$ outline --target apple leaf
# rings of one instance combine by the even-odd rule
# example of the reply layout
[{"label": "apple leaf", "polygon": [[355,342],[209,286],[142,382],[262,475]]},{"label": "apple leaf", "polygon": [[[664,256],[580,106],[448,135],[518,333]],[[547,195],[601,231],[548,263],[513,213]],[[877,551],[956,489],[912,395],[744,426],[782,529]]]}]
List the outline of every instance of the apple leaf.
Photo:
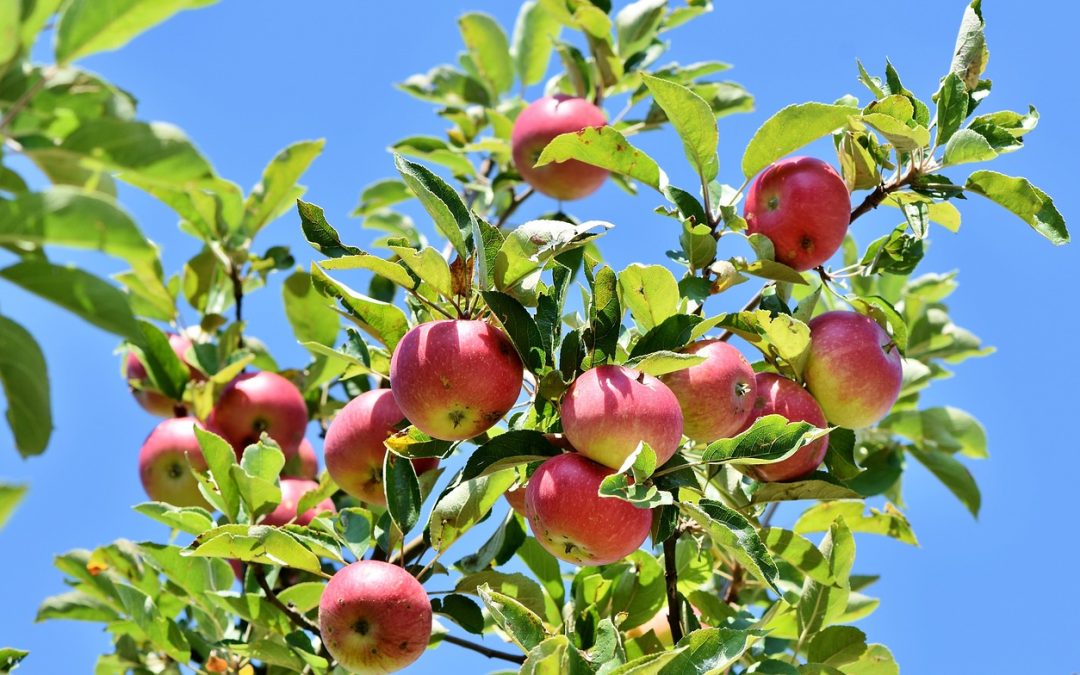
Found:
[{"label": "apple leaf", "polygon": [[524,86],[528,86],[540,82],[546,74],[555,42],[558,38],[561,31],[561,26],[557,19],[539,2],[534,0],[523,3],[516,20],[512,38],[511,53],[518,77]]},{"label": "apple leaf", "polygon": [[513,470],[502,470],[470,479],[459,479],[443,493],[434,506],[429,523],[430,540],[433,548],[440,552],[444,551],[474,525],[484,517],[503,493],[517,480],[517,472]]},{"label": "apple leaf", "polygon": [[609,363],[616,357],[618,340],[621,330],[621,318],[622,312],[618,295],[618,281],[616,273],[609,266],[604,266],[596,272],[592,285],[593,294],[589,307],[589,325],[582,337],[589,356],[588,363],[593,367]]},{"label": "apple leaf", "polygon": [[852,626],[831,626],[814,635],[807,647],[807,660],[812,663],[818,663],[835,667],[841,666],[855,661],[867,651],[866,635],[859,629]]},{"label": "apple leaf", "polygon": [[362,558],[370,547],[371,536],[374,530],[374,521],[372,513],[365,509],[357,507],[351,507],[340,510],[334,522],[336,532],[343,541],[348,549],[358,560]]},{"label": "apple leaf", "polygon": [[485,302],[503,327],[527,368],[534,373],[538,373],[552,357],[546,354],[540,332],[535,320],[521,304],[510,295],[496,291],[484,291],[482,294]]},{"label": "apple leaf", "polygon": [[621,304],[629,310],[642,332],[647,332],[670,317],[676,314],[679,301],[679,291],[677,282],[671,272],[661,265],[643,265],[635,263],[623,269],[618,276],[619,281],[618,292]]},{"label": "apple leaf", "polygon": [[403,181],[395,179],[382,179],[366,186],[361,193],[359,206],[349,215],[356,217],[362,217],[398,203],[412,199],[415,197]]},{"label": "apple leaf", "polygon": [[952,452],[958,452],[971,458],[982,459],[988,457],[986,431],[975,418],[963,410],[948,406],[920,410],[904,410],[893,413],[878,425],[906,438],[924,449]]},{"label": "apple leaf", "polygon": [[436,250],[429,246],[418,251],[410,247],[394,246],[388,246],[390,250],[397,254],[403,265],[413,272],[419,279],[427,284],[438,294],[446,298],[454,297],[452,274],[445,258]]},{"label": "apple leaf", "polygon": [[609,126],[597,127],[588,127],[580,131],[562,134],[553,139],[545,148],[536,162],[535,167],[571,160],[576,160],[620,174],[640,182],[662,192],[668,184],[668,177],[652,158],[634,146],[617,130]]},{"label": "apple leaf", "polygon": [[489,15],[478,12],[469,12],[458,19],[459,28],[464,42],[475,66],[483,79],[488,82],[496,93],[501,93],[509,90],[514,80],[514,69],[507,38],[505,33],[497,21]]},{"label": "apple leaf", "polygon": [[331,258],[354,255],[361,255],[365,253],[358,248],[342,244],[338,232],[326,221],[323,209],[316,205],[297,199],[297,207],[301,220],[301,227],[305,238],[314,249]]},{"label": "apple leaf", "polygon": [[411,531],[419,521],[422,502],[420,488],[416,473],[411,461],[388,451],[384,457],[383,475],[384,479],[383,486],[388,510],[393,520],[403,535]]},{"label": "apple leaf", "polygon": [[0,648],[0,673],[7,673],[13,671],[31,652],[10,647]]},{"label": "apple leaf", "polygon": [[30,486],[19,484],[0,483],[0,529],[2,529],[11,516],[18,504],[25,496]]},{"label": "apple leaf", "polygon": [[829,474],[815,473],[808,479],[791,482],[762,483],[753,494],[751,502],[755,504],[786,501],[811,500],[825,501],[845,499],[860,499],[860,494],[843,485],[836,482]]},{"label": "apple leaf", "polygon": [[1040,234],[1056,245],[1063,245],[1071,240],[1063,217],[1047,194],[1033,185],[1025,178],[1008,176],[994,171],[982,170],[970,174],[964,187],[965,191],[981,195],[1004,207],[1027,223]]},{"label": "apple leaf", "polygon": [[986,44],[984,32],[985,23],[981,11],[981,0],[973,0],[965,10],[957,37],[950,68],[950,72],[956,75],[962,80],[969,91],[975,90],[989,58],[989,52]]},{"label": "apple leaf", "polygon": [[810,102],[785,107],[766,121],[755,133],[747,146],[742,159],[742,170],[745,177],[751,178],[774,161],[848,124],[849,117],[860,115],[860,110],[854,106],[834,105]]},{"label": "apple leaf", "polygon": [[293,606],[299,613],[306,613],[317,608],[326,586],[323,582],[301,582],[283,589],[278,594],[279,599],[288,606]]},{"label": "apple leaf", "polygon": [[0,316],[0,380],[8,406],[6,418],[14,436],[15,446],[22,457],[40,454],[45,450],[53,429],[48,373],[43,353],[31,334],[20,325],[4,316]]},{"label": "apple leaf", "polygon": [[735,629],[726,627],[718,628],[707,627],[686,634],[676,647],[679,653],[661,672],[682,673],[689,675],[703,675],[721,672],[735,664],[752,645],[765,634],[761,631]]},{"label": "apple leaf", "polygon": [[784,560],[796,568],[809,578],[824,584],[832,584],[833,580],[828,564],[818,548],[806,538],[794,532],[780,528],[772,527],[761,530],[762,540],[773,555]]},{"label": "apple leaf", "polygon": [[819,429],[804,421],[790,422],[781,415],[773,414],[756,419],[750,428],[731,438],[717,440],[710,444],[702,454],[701,461],[705,463],[765,464],[781,461],[789,457],[800,448],[828,434],[830,429]]},{"label": "apple leaf", "polygon": [[655,352],[676,352],[691,342],[694,327],[703,320],[699,315],[675,314],[662,321],[639,337],[630,351],[629,358],[639,358]]},{"label": "apple leaf", "polygon": [[511,430],[486,441],[470,454],[462,471],[462,480],[468,480],[485,476],[524,464],[544,460],[562,454],[562,450],[551,444],[540,431],[532,430]]},{"label": "apple leaf", "polygon": [[557,256],[584,246],[613,227],[611,223],[600,221],[588,221],[578,224],[570,223],[560,220],[532,220],[516,228],[505,237],[495,258],[493,269],[495,287],[520,301],[524,305],[531,306],[536,304],[541,274],[548,262]]},{"label": "apple leaf", "polygon": [[692,90],[678,83],[644,74],[640,77],[649,90],[658,106],[662,109],[682,141],[687,159],[705,184],[717,177],[718,170],[717,148],[719,137],[715,115],[707,102]]},{"label": "apple leaf", "polygon": [[679,508],[685,516],[699,524],[716,544],[732,552],[741,564],[779,593],[776,584],[779,574],[776,565],[753,525],[743,516],[736,511],[714,500],[703,499],[697,504],[683,502],[679,503]]},{"label": "apple leaf", "polygon": [[340,330],[340,319],[329,300],[314,288],[310,274],[298,269],[288,277],[282,286],[282,297],[285,313],[297,341],[302,344],[313,342],[329,347],[333,345]]},{"label": "apple leaf", "polygon": [[464,595],[457,593],[450,593],[440,598],[436,597],[431,600],[432,612],[448,617],[468,632],[479,635],[483,634],[485,622],[482,611],[476,602]]},{"label": "apple leaf", "polygon": [[76,590],[49,597],[39,606],[35,620],[38,622],[50,619],[57,619],[102,622],[108,623],[120,619],[117,611],[106,602],[81,591]]},{"label": "apple leaf", "polygon": [[902,542],[917,546],[918,542],[907,520],[902,513],[887,502],[882,512],[871,508],[868,515],[863,513],[866,508],[864,501],[827,501],[816,505],[803,512],[792,529],[799,534],[810,532],[826,531],[835,520],[842,517],[851,531],[878,534],[888,536]]},{"label": "apple leaf", "polygon": [[527,675],[539,675],[543,673],[558,673],[562,675],[589,675],[594,672],[580,650],[575,647],[566,635],[557,635],[545,639],[530,651],[518,672]]},{"label": "apple leaf", "polygon": [[438,176],[422,165],[407,160],[395,153],[395,165],[407,186],[417,197],[431,217],[437,229],[452,245],[455,251],[464,259],[470,254],[466,248],[465,233],[471,233],[471,221],[473,216],[456,191]]},{"label": "apple leaf", "polygon": [[485,584],[477,588],[477,592],[492,618],[523,651],[528,652],[541,643],[547,635],[540,617],[513,598],[493,590]]},{"label": "apple leaf", "polygon": [[641,51],[650,45],[655,37],[667,10],[667,0],[637,0],[624,7],[616,14],[614,22],[619,53],[623,58],[627,58]]},{"label": "apple leaf", "polygon": [[797,609],[798,628],[800,636],[803,640],[838,620],[846,609],[850,591],[849,576],[855,553],[854,539],[843,518],[839,517],[832,523],[819,548],[822,555],[827,562],[832,582],[827,584],[820,583],[809,576],[805,579]]},{"label": "apple leaf", "polygon": [[285,148],[276,155],[265,168],[260,181],[251,191],[244,203],[243,230],[252,238],[264,227],[285,212],[304,191],[296,183],[314,160],[322,151],[325,141],[321,139],[297,142]]},{"label": "apple leaf", "polygon": [[391,352],[408,330],[408,319],[402,310],[392,304],[380,301],[361,294],[329,277],[319,266],[312,262],[311,273],[314,287],[326,296],[338,300],[347,312],[347,316],[362,329],[384,344]]},{"label": "apple leaf", "polygon": [[134,510],[168,526],[172,529],[195,535],[199,535],[215,526],[211,513],[200,507],[177,507],[170,504],[159,502],[147,502],[135,505]]},{"label": "apple leaf", "polygon": [[911,454],[937,477],[968,509],[973,516],[977,518],[981,504],[981,496],[980,491],[970,471],[951,454],[943,451],[912,446],[908,446],[907,450]]},{"label": "apple leaf", "polygon": [[195,434],[208,468],[210,476],[223,502],[225,515],[235,522],[238,516],[240,505],[239,490],[230,468],[237,465],[235,452],[229,443],[214,433],[196,426]]},{"label": "apple leaf", "polygon": [[201,154],[180,129],[170,124],[158,122],[149,123],[112,117],[103,117],[81,123],[59,146],[59,150],[80,155],[80,166],[97,171],[110,170],[137,176],[139,186],[159,184],[178,185],[188,188],[196,184],[209,183],[214,177],[213,169],[206,158]]},{"label": "apple leaf", "polygon": [[659,376],[686,369],[704,362],[706,358],[698,355],[667,351],[656,351],[645,355],[632,357],[622,365],[653,376]]},{"label": "apple leaf", "polygon": [[214,4],[218,0],[112,0],[105,10],[97,0],[73,0],[64,7],[56,30],[55,53],[57,62],[64,64],[97,52],[118,49],[144,31],[165,20],[180,11]]},{"label": "apple leaf", "polygon": [[215,557],[301,569],[324,577],[318,557],[296,539],[278,528],[260,525],[227,524],[218,527],[199,535],[184,551],[182,555],[204,557]]},{"label": "apple leaf", "polygon": [[526,533],[515,511],[511,509],[506,515],[500,525],[492,535],[480,548],[476,553],[472,553],[457,561],[453,566],[465,573],[476,573],[494,566],[503,565],[510,560],[526,539]]}]

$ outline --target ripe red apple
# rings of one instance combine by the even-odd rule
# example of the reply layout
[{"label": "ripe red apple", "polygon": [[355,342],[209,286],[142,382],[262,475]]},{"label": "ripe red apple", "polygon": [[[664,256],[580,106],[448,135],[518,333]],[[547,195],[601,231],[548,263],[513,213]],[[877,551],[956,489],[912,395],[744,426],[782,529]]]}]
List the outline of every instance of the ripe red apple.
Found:
[{"label": "ripe red apple", "polygon": [[651,510],[638,508],[620,499],[600,497],[598,491],[600,484],[613,471],[576,453],[567,453],[546,460],[529,479],[525,493],[526,517],[538,542],[553,555],[565,561],[580,565],[600,565],[616,562],[638,549],[649,535],[652,519]]},{"label": "ripe red apple", "polygon": [[843,179],[828,163],[809,157],[793,157],[773,163],[758,176],[747,191],[744,213],[749,234],[761,233],[773,242],[776,260],[801,272],[826,262],[841,246],[850,221],[850,194]]},{"label": "ripe red apple", "polygon": [[[151,414],[162,417],[173,417],[178,412],[184,413],[185,409],[181,401],[176,401],[153,389],[147,370],[134,351],[128,351],[124,369],[125,376],[131,385],[131,391],[138,404]],[[167,338],[174,352],[188,367],[190,378],[202,381],[206,377],[186,361],[185,355],[192,346],[191,340],[179,334],[170,333]]]},{"label": "ripe red apple", "polygon": [[504,493],[504,497],[514,511],[522,516],[527,517],[525,506],[525,496],[527,489],[527,485],[521,485],[520,483],[514,485]]},{"label": "ripe red apple", "polygon": [[868,316],[849,311],[830,311],[810,320],[811,344],[803,379],[830,421],[839,426],[854,429],[872,425],[887,415],[898,398],[902,384],[902,360],[898,349],[887,332]]},{"label": "ripe red apple", "polygon": [[411,329],[398,344],[392,357],[390,379],[394,397],[400,409],[413,425],[432,437],[445,440],[466,440],[486,431],[503,418],[516,402],[522,385],[523,367],[515,348],[502,331],[482,321],[442,320],[421,324]]},{"label": "ripe red apple", "polygon": [[717,340],[706,340],[690,345],[683,352],[704,357],[705,361],[692,367],[662,376],[661,381],[670,388],[678,400],[683,416],[683,434],[695,441],[705,443],[737,434],[745,425],[756,397],[756,383],[753,369],[743,355],[733,345]]},{"label": "ripe red apple", "polygon": [[261,525],[281,526],[291,523],[307,526],[317,514],[326,511],[337,512],[333,503],[328,497],[314,507],[301,514],[297,514],[297,509],[300,500],[304,495],[317,489],[320,484],[311,480],[292,478],[281,478],[280,483],[282,499],[279,505],[262,519]]},{"label": "ripe red apple", "polygon": [[[390,389],[376,389],[361,394],[344,406],[336,415],[328,428],[324,444],[324,452],[327,469],[336,484],[347,493],[365,502],[385,506],[386,502],[383,483],[384,458],[387,451],[384,442],[405,419]],[[423,458],[411,460],[418,475],[438,467],[439,458]]]},{"label": "ripe red apple", "polygon": [[523,179],[538,191],[560,200],[580,199],[591,194],[601,187],[608,175],[607,170],[576,160],[553,163],[540,167],[534,165],[549,142],[561,134],[581,131],[586,128],[606,126],[607,121],[603,111],[585,99],[559,94],[538,99],[525,108],[516,119],[513,127],[511,141],[514,164]]},{"label": "ripe red apple", "polygon": [[566,438],[577,451],[600,464],[617,469],[641,442],[648,443],[655,453],[658,467],[670,459],[677,449],[683,433],[683,418],[678,401],[672,391],[657,378],[622,366],[605,365],[588,370],[579,376],[564,395],[561,406],[562,425]]},{"label": "ripe red apple", "polygon": [[203,427],[194,417],[167,419],[159,423],[143,443],[139,456],[139,468],[142,485],[150,499],[182,507],[195,506],[210,508],[200,492],[198,481],[190,470],[205,471],[207,467],[194,430],[196,426]]},{"label": "ripe red apple", "polygon": [[421,584],[403,568],[380,561],[362,560],[346,566],[333,575],[322,594],[319,606],[319,623],[321,636],[330,653],[345,670],[357,673],[389,673],[403,669],[418,659],[428,646],[432,628],[432,614],[430,602]]},{"label": "ripe red apple", "polygon": [[[791,422],[807,421],[820,429],[829,426],[815,398],[796,382],[774,373],[760,373],[756,375],[757,391],[755,403],[746,428],[752,426],[753,421],[770,414],[779,414]],[[828,448],[828,437],[824,436],[806,445],[784,460],[770,464],[742,465],[742,469],[757,480],[767,482],[777,482],[797,480],[813,472],[822,463]]]},{"label": "ripe red apple", "polygon": [[287,462],[298,455],[300,443],[303,439],[308,421],[307,407],[302,395],[294,384],[280,375],[270,372],[257,372],[240,375],[230,382],[220,397],[211,414],[208,424],[220,433],[233,447],[239,458],[247,446],[258,441],[262,432],[266,432],[281,448]]},{"label": "ripe red apple", "polygon": [[305,438],[300,444],[298,450],[298,454],[294,457],[288,460],[282,471],[282,476],[316,480],[318,475],[318,459],[314,449],[310,441]]}]

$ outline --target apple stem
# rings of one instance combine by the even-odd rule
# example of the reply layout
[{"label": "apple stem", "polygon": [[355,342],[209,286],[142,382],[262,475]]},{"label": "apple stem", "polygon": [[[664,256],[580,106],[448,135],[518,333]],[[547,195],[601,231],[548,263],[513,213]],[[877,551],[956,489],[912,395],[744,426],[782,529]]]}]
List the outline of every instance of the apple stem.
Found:
[{"label": "apple stem", "polygon": [[676,545],[679,534],[678,528],[676,531],[663,542],[666,589],[668,608],[668,621],[673,643],[678,644],[684,635],[680,619],[680,601],[677,586]]},{"label": "apple stem", "polygon": [[448,634],[444,634],[441,639],[446,642],[465,648],[483,655],[489,658],[493,658],[505,660],[517,664],[523,664],[525,661],[525,656],[494,649]]}]

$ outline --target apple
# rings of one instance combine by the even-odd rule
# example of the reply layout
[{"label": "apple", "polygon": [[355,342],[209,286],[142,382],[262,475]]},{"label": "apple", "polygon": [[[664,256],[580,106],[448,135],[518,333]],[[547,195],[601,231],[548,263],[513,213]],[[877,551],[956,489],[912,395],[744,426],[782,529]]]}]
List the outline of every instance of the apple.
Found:
[{"label": "apple", "polygon": [[525,496],[527,489],[527,484],[517,483],[504,493],[504,498],[515,512],[522,516],[527,517],[525,506]]},{"label": "apple", "polygon": [[287,461],[286,465],[282,471],[282,476],[316,480],[318,475],[318,459],[313,446],[306,438],[301,441],[296,456]]},{"label": "apple", "polygon": [[194,431],[195,427],[203,427],[197,419],[189,417],[167,419],[159,423],[144,441],[139,454],[139,469],[141,481],[145,491],[151,500],[163,502],[182,507],[191,506],[210,507],[199,491],[199,482],[190,470],[205,471],[207,466]]},{"label": "apple", "polygon": [[[642,624],[631,628],[625,632],[626,638],[633,639],[641,637],[652,631],[658,640],[666,647],[671,647],[673,643],[670,625],[668,619],[669,609],[666,603],[649,620]],[[691,605],[691,609],[700,622],[701,613],[698,608]],[[703,628],[708,627],[706,623],[700,623]]]},{"label": "apple", "polygon": [[744,213],[749,234],[761,233],[773,242],[776,260],[798,271],[809,270],[827,261],[841,246],[850,222],[850,193],[842,177],[826,162],[811,157],[793,157],[770,164],[753,182],[747,192]]},{"label": "apple", "polygon": [[237,559],[228,559],[228,562],[234,573],[234,575],[238,582],[243,586],[244,580],[245,570],[243,562]]},{"label": "apple", "polygon": [[512,154],[515,167],[527,183],[540,192],[560,200],[571,200],[583,198],[598,190],[608,176],[608,170],[576,160],[552,163],[541,167],[535,167],[536,162],[549,142],[561,134],[581,131],[586,128],[607,126],[605,112],[585,99],[559,94],[538,99],[525,108],[514,121],[511,138]]},{"label": "apple", "polygon": [[830,311],[810,320],[811,342],[804,377],[807,387],[820,404],[827,418],[835,424],[847,428],[856,429],[872,425],[887,415],[898,398],[902,384],[902,360],[899,350],[888,333],[871,318],[853,311]]},{"label": "apple", "polygon": [[[133,350],[129,350],[126,357],[124,371],[126,379],[129,381],[132,394],[141,407],[151,414],[162,417],[172,417],[178,414],[186,416],[186,410],[182,403],[172,399],[154,389],[145,366]],[[185,355],[192,346],[191,340],[179,334],[169,333],[167,339],[174,352],[188,367],[190,378],[202,381],[206,377],[186,361]]]},{"label": "apple", "polygon": [[663,464],[677,451],[683,432],[683,417],[676,395],[657,378],[622,366],[604,365],[587,370],[577,378],[563,397],[561,411],[563,431],[570,444],[583,455],[610,468],[618,469],[642,441],[648,443],[656,455],[658,467]]},{"label": "apple", "polygon": [[[821,429],[828,426],[825,416],[814,397],[798,383],[774,373],[758,373],[756,377],[757,394],[751,416],[744,428],[752,426],[753,421],[770,414],[779,414],[791,422],[805,421]],[[784,460],[770,464],[742,465],[741,469],[759,481],[768,482],[792,481],[805,477],[817,469],[823,460],[828,448],[828,437],[824,436],[806,445]]]},{"label": "apple", "polygon": [[614,472],[577,453],[566,453],[546,460],[529,479],[525,492],[525,512],[534,535],[542,546],[558,559],[580,565],[600,565],[616,562],[638,549],[649,535],[652,521],[651,511],[615,498],[599,497],[598,492],[601,481]]},{"label": "apple", "polygon": [[308,421],[307,406],[302,395],[295,385],[287,379],[275,373],[264,371],[239,375],[225,388],[211,414],[208,424],[231,444],[239,457],[247,446],[258,441],[262,432],[266,432],[280,447],[288,462],[298,455],[300,444],[304,437]]},{"label": "apple", "polygon": [[416,579],[401,567],[380,561],[360,560],[337,571],[326,585],[319,603],[319,623],[322,640],[332,656],[346,670],[357,673],[389,673],[403,669],[418,659],[428,647],[432,629],[431,604],[424,589]]},{"label": "apple", "polygon": [[[324,443],[324,453],[327,469],[336,484],[345,492],[365,502],[382,506],[386,505],[383,482],[384,458],[387,452],[384,442],[406,421],[390,389],[377,389],[362,393],[344,406],[330,423]],[[419,458],[412,460],[417,475],[436,469],[439,458]]]},{"label": "apple", "polygon": [[320,484],[311,480],[295,478],[281,478],[280,485],[282,499],[279,505],[262,519],[261,525],[281,526],[292,523],[305,526],[309,524],[315,516],[325,511],[337,512],[333,502],[328,498],[323,500],[310,509],[301,514],[297,514],[297,508],[302,497],[318,488]]},{"label": "apple", "polygon": [[505,334],[490,324],[473,320],[441,320],[421,324],[410,330],[397,345],[391,360],[390,382],[394,398],[405,417],[420,430],[434,438],[453,441],[469,439],[488,430],[504,417],[517,401],[523,381],[523,365],[513,345]]},{"label": "apple", "polygon": [[705,443],[734,435],[745,426],[756,396],[756,383],[753,369],[739,350],[726,342],[715,340],[706,340],[691,345],[682,352],[704,357],[705,361],[689,368],[664,375],[660,379],[674,394],[679,403],[683,417],[683,433],[692,440]]}]

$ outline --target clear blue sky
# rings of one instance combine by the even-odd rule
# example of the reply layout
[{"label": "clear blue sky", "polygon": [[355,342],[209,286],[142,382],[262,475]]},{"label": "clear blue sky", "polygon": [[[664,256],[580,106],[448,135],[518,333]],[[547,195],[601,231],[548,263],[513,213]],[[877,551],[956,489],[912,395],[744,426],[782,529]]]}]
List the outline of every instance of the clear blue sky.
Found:
[{"label": "clear blue sky", "polygon": [[[910,469],[903,489],[921,549],[865,535],[859,539],[856,573],[884,575],[870,592],[884,600],[877,612],[860,624],[872,640],[889,644],[906,673],[1005,673],[1069,673],[1080,669],[1080,586],[1061,578],[1077,561],[1075,480],[1080,460],[1072,435],[1058,432],[1077,412],[1074,344],[1080,325],[1069,304],[1080,253],[1076,247],[1056,249],[999,208],[974,197],[962,206],[964,226],[956,237],[938,229],[924,271],[962,270],[952,309],[955,320],[1000,350],[992,358],[967,362],[925,397],[926,405],[952,404],[975,413],[989,428],[991,459],[972,467],[984,493],[979,522],[918,465]],[[176,122],[202,147],[222,175],[249,187],[276,150],[297,139],[326,137],[327,149],[307,176],[308,199],[321,205],[349,242],[363,244],[371,235],[346,218],[364,185],[393,171],[387,145],[410,134],[440,133],[444,125],[426,105],[392,89],[391,84],[440,62],[453,62],[460,45],[454,18],[468,7],[489,11],[510,27],[518,4],[502,0],[408,3],[235,1],[179,16],[118,52],[95,57],[84,63],[137,95],[141,118]],[[144,498],[135,471],[138,447],[155,422],[133,403],[120,377],[115,339],[6,285],[0,291],[0,310],[28,326],[42,341],[50,366],[57,429],[47,455],[20,461],[5,430],[0,431],[0,478],[30,482],[32,492],[0,536],[0,642],[33,651],[20,673],[86,673],[109,642],[97,624],[31,622],[40,599],[64,589],[50,558],[59,552],[125,537],[136,540],[165,537],[164,529],[129,509]],[[958,0],[915,0],[899,5],[837,0],[827,3],[719,3],[717,12],[673,33],[677,61],[720,59],[736,64],[730,74],[757,95],[757,112],[721,120],[721,179],[738,185],[741,148],[762,120],[786,104],[863,93],[855,78],[855,56],[879,73],[889,55],[908,87],[927,99],[946,69],[964,3]],[[1074,88],[1076,5],[1048,0],[1021,2],[985,2],[994,89],[986,110],[1039,108],[1043,118],[1023,151],[994,162],[994,169],[1029,178],[1053,196],[1075,230],[1080,227],[1074,155],[1079,144]],[[573,206],[575,214],[618,224],[601,244],[617,270],[635,258],[660,262],[677,235],[672,221],[653,214],[654,194],[631,198],[609,184],[597,196]],[[151,237],[162,244],[167,268],[175,271],[197,248],[175,229],[176,217],[160,205],[129,190],[121,197]],[[254,332],[268,342],[281,364],[302,365],[303,351],[294,344],[279,303],[278,281],[250,301]],[[422,658],[410,673],[485,672],[499,665],[449,646]],[[655,136],[640,141],[680,185],[692,184],[674,136]],[[312,259],[291,213],[267,230],[260,247],[287,241],[304,266]],[[854,228],[863,243],[895,223],[896,213],[870,215]],[[78,261],[104,274],[118,269],[112,261],[58,251],[54,259]],[[537,214],[550,205],[535,200],[522,215]],[[737,297],[714,302],[717,310],[741,305]],[[791,521],[798,509],[785,506],[779,520]]]}]

